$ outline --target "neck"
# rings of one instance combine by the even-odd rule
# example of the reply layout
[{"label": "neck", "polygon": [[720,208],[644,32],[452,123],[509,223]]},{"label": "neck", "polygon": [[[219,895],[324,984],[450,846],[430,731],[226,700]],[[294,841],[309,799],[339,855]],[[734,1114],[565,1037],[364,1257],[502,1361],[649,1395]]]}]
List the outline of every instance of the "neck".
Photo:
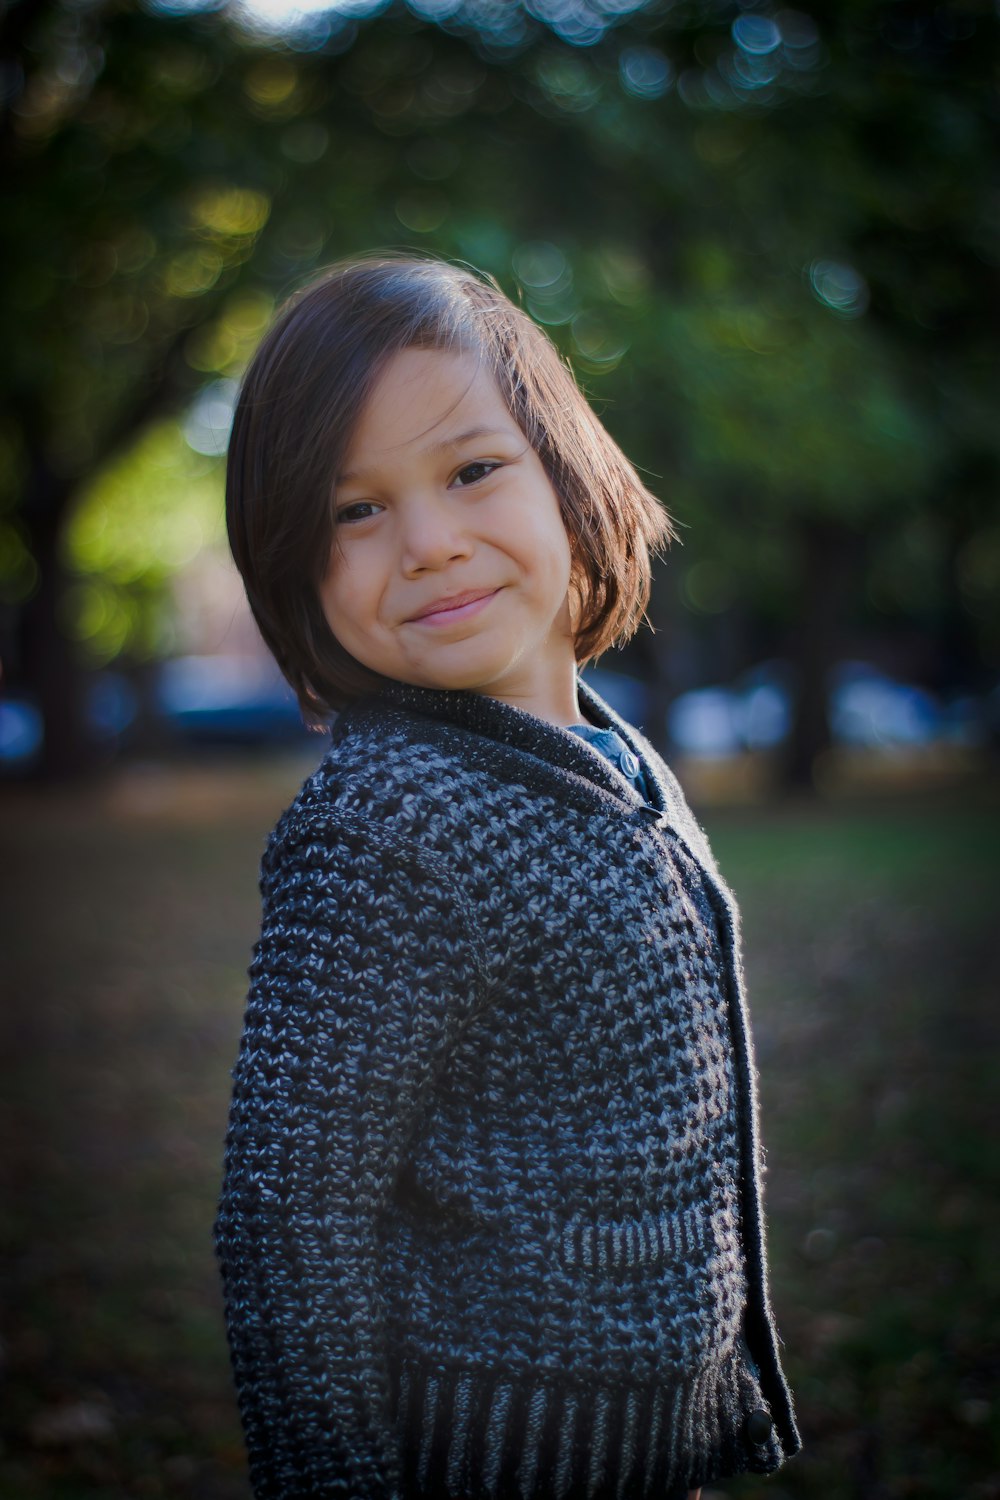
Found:
[{"label": "neck", "polygon": [[519,692],[515,689],[484,694],[533,715],[554,726],[561,727],[588,722],[580,709],[576,668],[574,663],[571,671],[552,674],[552,678],[541,683],[533,683],[529,692]]}]

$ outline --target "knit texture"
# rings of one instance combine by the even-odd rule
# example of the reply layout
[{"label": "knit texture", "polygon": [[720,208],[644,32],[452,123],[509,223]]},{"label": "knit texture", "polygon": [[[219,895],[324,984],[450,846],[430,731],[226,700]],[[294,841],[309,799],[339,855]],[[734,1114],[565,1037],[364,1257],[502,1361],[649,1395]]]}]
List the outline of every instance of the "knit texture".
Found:
[{"label": "knit texture", "polygon": [[673,775],[642,737],[581,682],[580,701],[593,722],[615,730],[643,763],[651,804],[575,735],[485,696],[392,685],[339,717],[327,755],[273,830],[261,864],[262,917],[237,1064],[216,1233],[233,1365],[255,1496],[466,1500],[646,1500],[747,1470],[769,1472],[800,1447],[768,1300],[760,1193],[761,1157],[736,905]]}]

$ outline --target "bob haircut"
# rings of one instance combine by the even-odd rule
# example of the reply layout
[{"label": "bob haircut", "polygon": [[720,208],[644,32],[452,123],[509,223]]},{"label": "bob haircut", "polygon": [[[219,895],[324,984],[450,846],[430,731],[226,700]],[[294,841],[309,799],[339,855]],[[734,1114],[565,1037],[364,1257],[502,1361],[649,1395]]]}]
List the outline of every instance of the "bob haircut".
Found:
[{"label": "bob haircut", "polygon": [[318,592],[336,542],[332,485],[360,415],[387,362],[408,348],[474,353],[488,367],[514,420],[538,455],[557,496],[572,551],[571,606],[576,660],[581,665],[636,633],[649,600],[651,554],[677,538],[672,522],[592,411],[549,336],[506,297],[493,279],[436,258],[376,252],[336,262],[284,303],[246,370],[235,410],[227,463],[226,516],[230,547],[261,635],[296,694],[306,723],[321,724],[352,701],[376,690],[386,679],[361,664],[336,641],[322,610]]}]

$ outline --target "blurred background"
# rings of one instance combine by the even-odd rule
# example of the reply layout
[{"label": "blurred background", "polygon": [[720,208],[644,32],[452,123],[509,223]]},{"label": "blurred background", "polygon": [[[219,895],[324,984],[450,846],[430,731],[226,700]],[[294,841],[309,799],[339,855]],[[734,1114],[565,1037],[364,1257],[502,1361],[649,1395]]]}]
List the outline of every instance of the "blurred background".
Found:
[{"label": "blurred background", "polygon": [[[996,1110],[998,797],[1000,734],[1000,449],[995,362],[1000,195],[996,173],[997,11],[992,3],[564,0],[232,0],[14,0],[0,30],[4,399],[0,427],[0,788],[4,1009],[0,1497],[249,1496],[210,1243],[230,1082],[257,914],[256,869],[269,828],[324,752],[259,641],[225,545],[222,498],[226,442],[239,375],[279,301],[330,259],[379,246],[431,250],[485,268],[554,336],[604,421],[674,516],[682,537],[657,566],[647,629],[585,673],[651,739],[675,767],[741,902],[764,1113],[774,1295],[806,1447],[766,1488],[780,1497],[1000,1496],[1000,1181]],[[749,1497],[761,1483],[738,1480],[717,1492]]]}]

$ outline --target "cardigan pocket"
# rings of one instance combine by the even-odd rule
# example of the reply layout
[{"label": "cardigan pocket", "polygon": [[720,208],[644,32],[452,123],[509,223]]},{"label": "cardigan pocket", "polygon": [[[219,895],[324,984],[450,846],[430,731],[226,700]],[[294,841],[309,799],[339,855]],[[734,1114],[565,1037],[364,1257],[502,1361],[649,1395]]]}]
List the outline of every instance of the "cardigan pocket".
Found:
[{"label": "cardigan pocket", "polygon": [[[737,1188],[717,1186],[704,1200],[673,1209],[655,1209],[613,1218],[580,1212],[561,1222],[557,1243],[562,1293],[583,1315],[606,1351],[650,1373],[672,1371],[672,1378],[688,1378],[692,1373],[731,1354],[742,1323],[747,1293],[744,1256],[740,1240]],[[631,1330],[628,1348],[618,1335],[623,1326]]]},{"label": "cardigan pocket", "polygon": [[727,1188],[706,1201],[677,1210],[651,1210],[636,1216],[602,1218],[581,1210],[562,1222],[558,1230],[559,1261],[564,1271],[571,1273],[582,1271],[619,1280],[673,1265],[692,1264],[720,1254],[739,1253],[738,1199],[735,1188]]}]

